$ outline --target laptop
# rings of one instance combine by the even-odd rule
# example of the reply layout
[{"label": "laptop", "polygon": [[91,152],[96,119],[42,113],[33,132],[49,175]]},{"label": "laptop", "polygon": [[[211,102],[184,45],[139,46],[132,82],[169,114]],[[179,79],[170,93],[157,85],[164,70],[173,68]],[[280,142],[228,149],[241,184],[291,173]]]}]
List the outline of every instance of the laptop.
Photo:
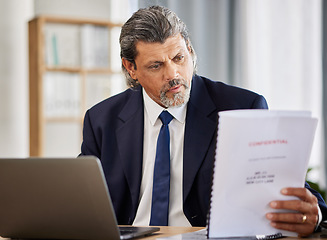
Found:
[{"label": "laptop", "polygon": [[91,157],[67,158],[20,158],[0,159],[0,236],[6,238],[51,239],[127,239],[149,235],[161,229],[157,227],[118,227],[103,171],[99,159]]}]

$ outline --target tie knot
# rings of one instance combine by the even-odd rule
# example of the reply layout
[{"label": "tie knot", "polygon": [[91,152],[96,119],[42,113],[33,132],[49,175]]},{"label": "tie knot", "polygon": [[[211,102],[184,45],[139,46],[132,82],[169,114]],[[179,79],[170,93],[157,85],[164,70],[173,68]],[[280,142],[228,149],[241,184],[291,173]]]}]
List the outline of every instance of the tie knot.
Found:
[{"label": "tie knot", "polygon": [[162,111],[162,112],[159,116],[160,120],[161,120],[163,125],[168,125],[173,118],[173,116],[167,111]]}]

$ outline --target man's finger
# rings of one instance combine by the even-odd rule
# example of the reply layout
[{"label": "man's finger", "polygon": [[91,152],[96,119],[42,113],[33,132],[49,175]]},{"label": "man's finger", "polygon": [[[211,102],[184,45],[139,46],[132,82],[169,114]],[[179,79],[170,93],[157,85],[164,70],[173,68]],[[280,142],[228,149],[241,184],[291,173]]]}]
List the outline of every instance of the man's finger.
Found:
[{"label": "man's finger", "polygon": [[317,201],[317,199],[308,189],[304,188],[283,188],[281,191],[282,194],[284,195],[291,196],[295,196],[306,202]]},{"label": "man's finger", "polygon": [[299,237],[311,235],[310,234],[313,232],[314,228],[315,227],[310,224],[301,224],[303,223],[295,224],[291,224],[279,222],[271,222],[271,226],[277,229],[279,229],[298,233]]},{"label": "man's finger", "polygon": [[[267,219],[273,222],[277,222],[292,223],[301,223],[301,224],[308,221],[308,222],[310,221],[309,216],[299,213],[267,213],[266,215]],[[303,220],[304,218],[305,215],[305,220]]]},{"label": "man's finger", "polygon": [[297,211],[302,212],[310,212],[312,211],[312,207],[311,203],[306,202],[302,200],[289,200],[285,201],[274,201],[270,202],[270,207],[274,209],[284,209]]}]

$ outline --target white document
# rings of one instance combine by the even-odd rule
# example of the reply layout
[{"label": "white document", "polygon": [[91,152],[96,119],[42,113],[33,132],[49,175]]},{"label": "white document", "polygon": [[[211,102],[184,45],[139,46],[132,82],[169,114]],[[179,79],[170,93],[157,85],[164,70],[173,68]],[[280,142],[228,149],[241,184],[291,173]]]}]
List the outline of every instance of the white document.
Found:
[{"label": "white document", "polygon": [[211,206],[208,224],[208,238],[249,236],[260,235],[273,235],[280,232],[285,236],[297,236],[293,232],[281,231],[270,226],[270,222],[265,217],[265,213],[276,211],[269,207],[269,202],[276,200],[289,200],[293,198],[284,196],[280,192],[283,187],[304,187],[307,168],[317,123],[317,119],[311,117],[311,112],[293,111],[247,110],[234,110],[219,112],[219,118],[216,155],[213,180]]}]

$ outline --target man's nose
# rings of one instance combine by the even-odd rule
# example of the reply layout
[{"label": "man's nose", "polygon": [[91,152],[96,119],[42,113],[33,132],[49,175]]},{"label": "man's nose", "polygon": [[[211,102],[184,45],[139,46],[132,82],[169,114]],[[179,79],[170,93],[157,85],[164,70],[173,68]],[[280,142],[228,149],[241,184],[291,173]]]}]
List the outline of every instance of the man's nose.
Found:
[{"label": "man's nose", "polygon": [[165,80],[168,81],[169,81],[178,77],[178,70],[176,65],[172,63],[168,64],[167,65],[165,71]]}]

